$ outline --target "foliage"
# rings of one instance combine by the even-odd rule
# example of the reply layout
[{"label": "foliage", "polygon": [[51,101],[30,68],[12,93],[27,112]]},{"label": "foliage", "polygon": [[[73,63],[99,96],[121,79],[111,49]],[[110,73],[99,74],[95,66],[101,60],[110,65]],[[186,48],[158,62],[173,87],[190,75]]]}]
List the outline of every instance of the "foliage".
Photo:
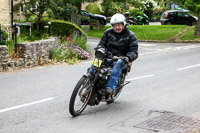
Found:
[{"label": "foliage", "polygon": [[58,20],[51,20],[50,31],[51,34],[54,35],[62,37],[64,36],[68,36],[72,34],[76,34],[76,36],[84,36],[87,41],[87,36],[81,28],[74,24],[66,21]]},{"label": "foliage", "polygon": [[48,36],[48,34],[45,34],[42,32],[41,31],[39,32],[35,30],[33,32],[32,30],[31,36],[29,32],[21,32],[20,36],[17,37],[19,38],[24,42],[32,42],[33,41],[46,39]]},{"label": "foliage", "polygon": [[78,13],[80,16],[81,12],[81,7],[82,3],[87,2],[93,2],[96,0],[54,0],[54,2],[61,1],[64,5],[66,3],[70,4],[74,6],[78,9]]},{"label": "foliage", "polygon": [[141,8],[144,12],[149,18],[152,18],[153,16],[154,7],[156,7],[156,5],[154,1],[152,0],[146,0],[142,2],[143,4],[142,8]]},{"label": "foliage", "polygon": [[[37,16],[37,31],[39,31],[39,27],[40,21],[44,14],[48,9],[52,2],[52,0],[32,0],[28,1],[24,0],[21,0],[21,3],[25,5],[24,14],[28,14],[28,15],[32,14],[36,16]],[[33,6],[34,8],[37,4],[37,10],[33,9]]]},{"label": "foliage", "polygon": [[2,29],[1,28],[1,32],[0,36],[1,34],[0,46],[2,44],[3,45],[7,45],[8,41],[8,35],[6,31],[6,29],[1,27]]},{"label": "foliage", "polygon": [[139,8],[143,6],[143,5],[140,0],[129,0],[128,3],[132,5],[136,8]]},{"label": "foliage", "polygon": [[124,14],[126,10],[125,11],[125,7],[124,3],[120,2],[113,2],[112,5],[113,14],[118,13]]},{"label": "foliage", "polygon": [[15,4],[13,7],[13,12],[18,12],[20,8],[21,4],[22,3],[17,3],[19,4]]},{"label": "foliage", "polygon": [[144,14],[141,10],[137,8],[132,8],[134,9],[129,10],[129,14],[130,12],[129,16],[135,17],[139,15],[140,16],[142,16]]},{"label": "foliage", "polygon": [[103,12],[104,10],[104,15],[108,17],[111,16],[117,12],[119,12],[123,13],[125,11],[124,7],[125,9],[123,2],[126,2],[126,0],[104,0],[101,4]]},{"label": "foliage", "polygon": [[[82,48],[78,45],[74,45],[80,43],[80,41],[83,41],[82,44],[86,43],[84,41],[84,39],[77,38],[73,38],[70,34],[70,36],[66,38],[67,39],[63,41],[59,41],[57,38],[57,43],[54,49],[53,47],[50,52],[50,58],[59,62],[62,61],[66,62],[67,63],[72,64],[76,63],[78,59],[85,59],[89,58],[89,53],[87,52]],[[80,37],[83,38],[85,37]]]},{"label": "foliage", "polygon": [[158,9],[157,5],[156,4],[153,0],[145,0],[141,2],[140,0],[130,0],[129,2],[132,6],[133,4],[135,8],[138,8],[142,11],[150,18],[154,17],[153,16],[154,10]]},{"label": "foliage", "polygon": [[94,14],[102,14],[102,13],[97,5],[98,4],[92,3],[90,3],[86,8],[86,10]]},{"label": "foliage", "polygon": [[10,55],[14,53],[14,43],[15,43],[13,39],[12,41],[11,35],[7,33],[9,32],[7,28],[5,27],[1,27],[1,36],[0,45],[6,45],[8,48],[8,54]]},{"label": "foliage", "polygon": [[71,19],[71,15],[73,14],[77,14],[78,12],[78,11],[77,7],[71,5],[67,3],[66,3],[63,1],[55,0],[57,1],[53,1],[51,5],[49,7],[51,8],[48,8],[47,13],[51,18],[56,19],[65,20],[69,21]]},{"label": "foliage", "polygon": [[197,15],[199,14],[200,6],[200,1],[198,0],[174,0],[174,2],[176,2],[180,4],[182,8],[184,8],[188,9],[193,12]]},{"label": "foliage", "polygon": [[103,12],[104,10],[104,15],[108,17],[113,15],[112,3],[111,5],[112,1],[113,0],[104,0],[101,4]]}]

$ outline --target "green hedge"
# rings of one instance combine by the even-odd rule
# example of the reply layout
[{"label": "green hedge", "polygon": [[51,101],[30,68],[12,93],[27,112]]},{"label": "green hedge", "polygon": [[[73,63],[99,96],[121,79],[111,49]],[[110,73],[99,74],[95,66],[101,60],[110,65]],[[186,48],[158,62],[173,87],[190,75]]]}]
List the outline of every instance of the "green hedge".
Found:
[{"label": "green hedge", "polygon": [[98,4],[92,3],[90,3],[86,8],[86,10],[94,14],[102,14],[102,13],[97,5]]},{"label": "green hedge", "polygon": [[74,34],[74,32],[78,33],[79,36],[85,36],[87,39],[87,35],[81,28],[74,24],[73,23],[61,20],[53,20],[49,21],[51,22],[50,28],[50,32],[52,35],[61,36],[59,35],[64,36],[69,36]]}]

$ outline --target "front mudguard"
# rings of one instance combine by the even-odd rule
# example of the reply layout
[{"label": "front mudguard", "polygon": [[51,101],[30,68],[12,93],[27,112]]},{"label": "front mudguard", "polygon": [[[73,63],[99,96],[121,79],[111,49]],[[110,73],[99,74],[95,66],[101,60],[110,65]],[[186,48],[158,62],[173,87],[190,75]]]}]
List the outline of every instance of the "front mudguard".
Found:
[{"label": "front mudguard", "polygon": [[88,78],[90,75],[90,73],[88,71],[87,73],[83,74],[83,76]]}]

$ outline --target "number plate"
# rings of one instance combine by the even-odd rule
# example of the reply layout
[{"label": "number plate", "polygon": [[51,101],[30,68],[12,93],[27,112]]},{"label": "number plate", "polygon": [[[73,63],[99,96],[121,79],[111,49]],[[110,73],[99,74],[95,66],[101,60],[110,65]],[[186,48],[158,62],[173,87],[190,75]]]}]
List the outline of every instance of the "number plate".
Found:
[{"label": "number plate", "polygon": [[99,69],[102,63],[102,60],[100,60],[96,58],[95,59],[94,57],[93,62],[92,64],[96,67],[99,67]]}]

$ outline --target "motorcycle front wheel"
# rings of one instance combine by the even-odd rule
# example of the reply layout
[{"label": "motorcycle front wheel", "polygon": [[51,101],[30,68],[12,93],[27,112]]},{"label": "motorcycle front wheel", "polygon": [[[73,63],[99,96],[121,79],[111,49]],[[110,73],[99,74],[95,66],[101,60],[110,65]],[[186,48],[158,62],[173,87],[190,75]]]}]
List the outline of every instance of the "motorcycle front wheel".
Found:
[{"label": "motorcycle front wheel", "polygon": [[79,81],[75,87],[71,96],[70,101],[69,107],[69,111],[72,116],[77,116],[81,114],[84,110],[86,107],[91,95],[92,91],[92,86],[91,86],[89,78],[85,76],[83,76]]}]

